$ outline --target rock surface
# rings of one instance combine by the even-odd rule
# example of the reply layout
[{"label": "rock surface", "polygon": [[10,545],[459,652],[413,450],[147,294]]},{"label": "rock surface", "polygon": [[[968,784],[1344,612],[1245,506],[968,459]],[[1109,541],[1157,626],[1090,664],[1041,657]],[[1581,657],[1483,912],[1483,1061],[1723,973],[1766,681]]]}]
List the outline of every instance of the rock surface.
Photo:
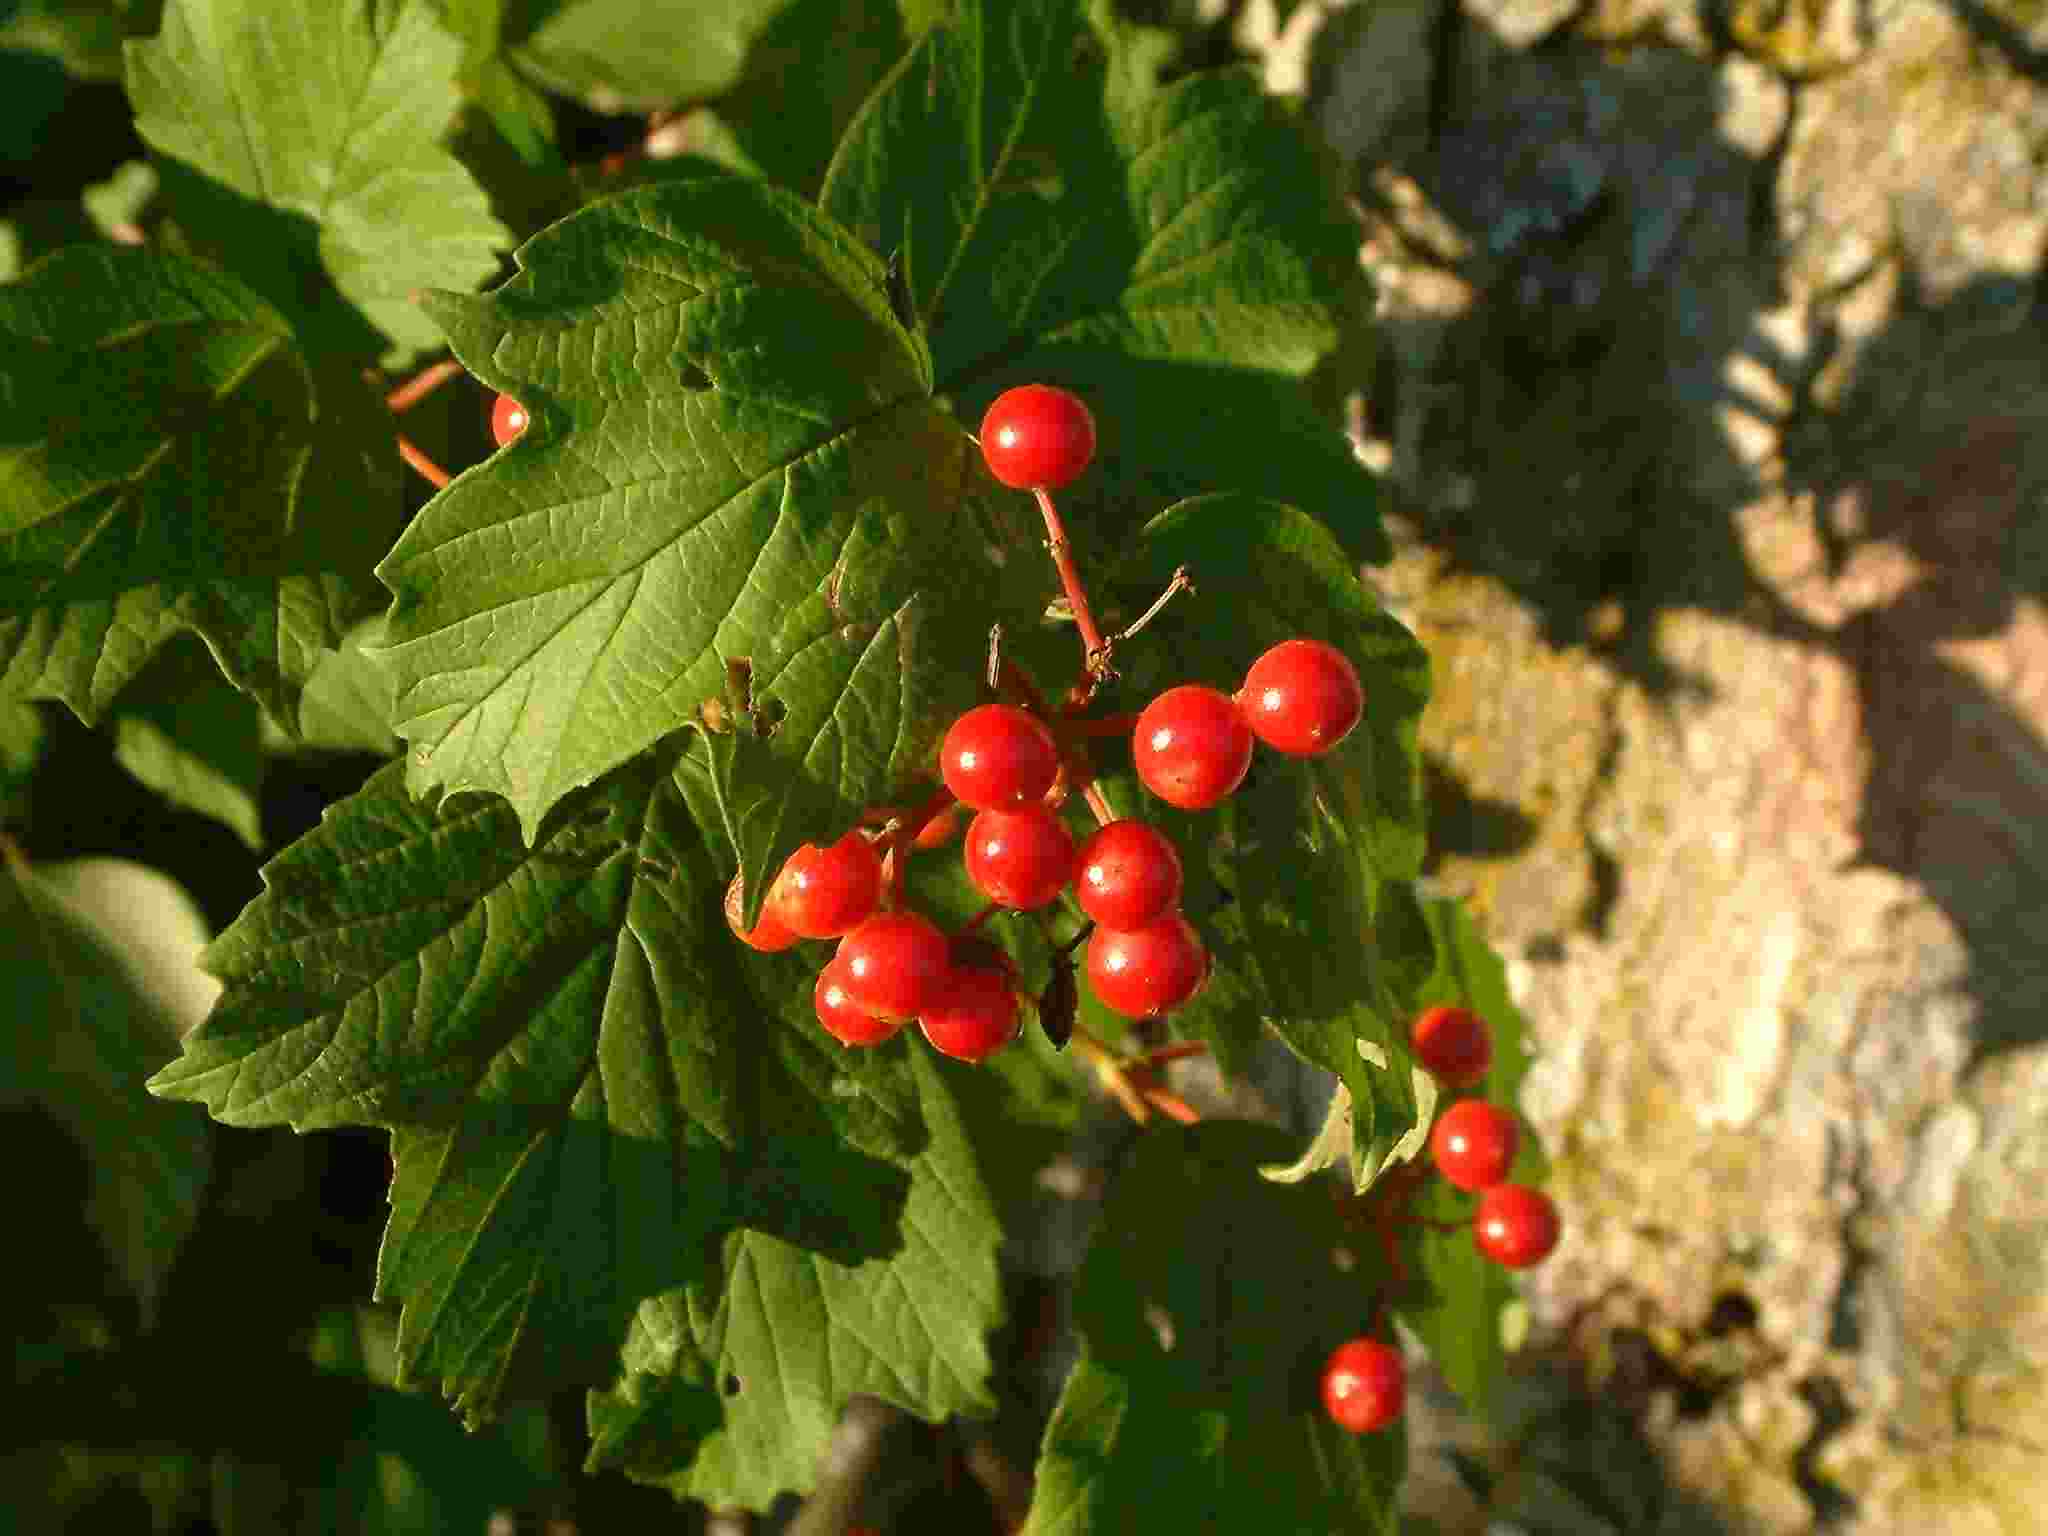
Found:
[{"label": "rock surface", "polygon": [[[1498,1475],[1485,1499],[1425,1470],[1416,1494],[1444,1530],[2035,1532],[2048,1455],[2048,903],[2048,334],[2037,321],[2048,204],[2048,81],[2038,9],[1928,0],[1583,0],[1310,0],[1286,19],[1261,0],[1237,24],[1350,164],[1382,336],[1359,407],[1361,456],[1386,471],[1400,554],[1372,577],[1433,652],[1438,694],[1424,733],[1436,776],[1437,880],[1471,901],[1505,955],[1543,1051],[1521,1106],[1551,1149],[1568,1238],[1528,1287],[1534,1321],[1582,1395],[1561,1396],[1532,1373],[1527,1405],[1490,1433],[1431,1416]],[[1653,1447],[1645,1489],[1621,1492],[1620,1442]]]}]

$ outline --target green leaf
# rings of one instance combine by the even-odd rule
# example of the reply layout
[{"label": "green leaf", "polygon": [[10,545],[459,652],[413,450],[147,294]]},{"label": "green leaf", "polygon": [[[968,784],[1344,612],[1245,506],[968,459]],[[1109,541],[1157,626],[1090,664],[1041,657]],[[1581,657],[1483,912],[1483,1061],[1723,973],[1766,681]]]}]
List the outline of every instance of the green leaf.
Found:
[{"label": "green leaf", "polygon": [[[709,1242],[747,1211],[753,1221],[811,1247],[863,1257],[887,1242],[901,1179],[889,1158],[912,1155],[924,1137],[902,1045],[851,1055],[828,1046],[809,1010],[812,969],[801,956],[746,952],[726,931],[720,907],[724,877],[692,822],[674,747],[645,755],[560,812],[529,851],[504,801],[465,799],[436,811],[409,797],[393,763],[264,869],[266,890],[205,955],[228,987],[219,1006],[150,1087],[164,1096],[202,1100],[224,1124],[392,1125],[397,1166],[378,1282],[379,1299],[404,1301],[399,1350],[405,1381],[437,1379],[471,1419],[485,1418],[513,1383],[610,1380],[630,1318],[645,1298],[697,1280]],[[764,1173],[792,1163],[833,1166],[849,1210],[824,1222],[784,1199],[773,1221],[743,1200]]]},{"label": "green leaf", "polygon": [[298,691],[325,650],[376,600],[368,572],[402,517],[387,417],[359,378],[314,365],[278,314],[234,281],[187,260],[146,249],[87,246],[58,251],[0,293],[0,693],[61,699],[90,724],[173,634],[197,633],[230,681],[284,719],[294,716]]},{"label": "green leaf", "polygon": [[961,1],[927,32],[851,124],[828,173],[819,204],[878,251],[900,251],[914,310],[932,345],[938,390],[956,395],[972,420],[1003,387],[1040,379],[1083,394],[1103,428],[1098,461],[1061,499],[1076,539],[1092,550],[1111,549],[1133,521],[1164,499],[1235,488],[1301,504],[1326,517],[1355,558],[1385,558],[1371,487],[1340,433],[1316,414],[1299,382],[1335,343],[1356,289],[1356,237],[1303,132],[1245,70],[1213,71],[1158,88],[1142,45],[1117,28],[1103,41],[1082,24],[1075,0]]},{"label": "green leaf", "polygon": [[40,712],[34,704],[20,701],[0,701],[0,819],[12,819],[24,812],[30,787],[45,747],[45,731]]},{"label": "green leaf", "polygon": [[733,84],[742,71],[750,44],[792,0],[696,0],[689,6],[650,6],[635,0],[539,0],[520,6],[506,39],[518,64],[549,89],[584,100],[603,112],[644,112],[712,97]]},{"label": "green leaf", "polygon": [[1391,1530],[1406,1444],[1401,1427],[1361,1437],[1337,1431],[1320,1409],[1319,1374],[1332,1348],[1358,1332],[1383,1281],[1369,1247],[1349,1240],[1324,1189],[1281,1189],[1260,1180],[1253,1167],[1287,1150],[1285,1133],[1240,1122],[1148,1132],[1113,1190],[1079,1280],[1074,1309],[1084,1348],[1045,1435],[1027,1536],[1069,1536],[1143,1529],[1323,1533]]},{"label": "green leaf", "polygon": [[[634,1478],[716,1506],[739,1505],[763,1512],[780,1493],[810,1491],[829,1434],[852,1393],[876,1395],[928,1420],[993,1412],[986,1337],[1003,1319],[996,1254],[1002,1235],[939,1067],[920,1049],[911,1055],[931,1141],[909,1165],[909,1195],[901,1211],[901,1247],[853,1265],[821,1256],[749,1226],[725,1239],[719,1283],[649,1301],[636,1317],[619,1383],[590,1397],[591,1470],[621,1466]],[[841,1201],[842,1187],[827,1181],[822,1188],[777,1186],[778,1199]]]},{"label": "green leaf", "polygon": [[381,643],[385,621],[379,614],[354,627],[335,650],[322,654],[301,695],[297,743],[266,717],[263,723],[266,748],[285,751],[296,745],[308,748],[363,752],[391,758],[403,750],[391,727],[393,686],[387,673],[370,658],[367,650]]},{"label": "green leaf", "polygon": [[[1501,1313],[1517,1296],[1508,1274],[1479,1255],[1463,1223],[1470,1221],[1470,1203],[1439,1181],[1432,1181],[1415,1205],[1416,1220],[1407,1228],[1409,1257],[1417,1276],[1416,1291],[1400,1305],[1401,1317],[1421,1338],[1448,1382],[1475,1415],[1491,1419],[1506,1368]],[[1441,1004],[1469,1007],[1487,1021],[1493,1044],[1493,1060],[1487,1078],[1467,1093],[1510,1108],[1518,1102],[1520,1082],[1527,1066],[1526,1025],[1509,995],[1504,968],[1459,902],[1435,898],[1424,903],[1424,913],[1436,941],[1437,969],[1415,998],[1415,1010]],[[1541,1148],[1524,1125],[1512,1179],[1524,1183],[1540,1183],[1546,1167]],[[1447,1232],[1432,1229],[1431,1222],[1459,1224]]]},{"label": "green leaf", "polygon": [[[1304,635],[1336,645],[1357,667],[1368,699],[1364,721],[1337,749],[1314,759],[1289,759],[1261,748],[1244,786],[1213,813],[1196,819],[1148,808],[1146,814],[1182,842],[1184,865],[1209,863],[1234,902],[1196,920],[1211,938],[1218,966],[1252,990],[1255,1010],[1305,1059],[1340,1076],[1349,1094],[1352,1174],[1362,1189],[1392,1160],[1413,1155],[1427,1117],[1429,1087],[1411,1072],[1403,1030],[1415,989],[1436,967],[1436,948],[1414,895],[1425,841],[1418,724],[1428,691],[1427,653],[1369,593],[1329,531],[1295,508],[1233,494],[1184,501],[1148,523],[1108,586],[1112,615],[1135,614],[1183,568],[1194,588],[1174,597],[1144,632],[1117,652],[1119,697],[1142,699],[1178,682],[1201,682],[1235,693],[1250,662],[1275,642]],[[1182,1027],[1213,1029],[1220,1059],[1247,1050],[1237,1008],[1223,1018],[1191,1010]]]},{"label": "green leaf", "polygon": [[507,0],[437,0],[444,24],[463,44],[457,79],[463,94],[482,108],[527,167],[561,169],[561,159],[554,147],[555,131],[552,107],[545,96],[525,81],[500,49]]},{"label": "green leaf", "polygon": [[492,273],[510,236],[490,214],[484,193],[439,141],[459,103],[452,84],[460,51],[422,0],[305,0],[282,27],[269,0],[170,0],[158,38],[128,45],[128,84],[138,131],[158,154],[170,206],[195,248],[263,294],[317,349],[399,363],[441,341],[435,326],[412,306],[411,294],[425,286],[471,287]]},{"label": "green leaf", "polygon": [[44,53],[58,59],[73,76],[91,80],[120,80],[123,68],[122,45],[127,39],[147,36],[157,30],[163,0],[17,0],[0,13],[0,48]]},{"label": "green leaf", "polygon": [[120,698],[115,721],[115,759],[137,779],[176,805],[222,821],[254,851],[263,846],[259,798],[264,765],[260,744],[261,713],[253,700],[229,687],[195,644],[180,641],[167,648]]},{"label": "green leaf", "polygon": [[0,1039],[0,1079],[7,1097],[38,1102],[65,1126],[84,1148],[93,1176],[86,1214],[149,1321],[177,1253],[195,1222],[211,1159],[205,1126],[151,1100],[144,1087],[147,1073],[203,1015],[220,989],[194,962],[207,937],[205,922],[183,889],[156,871],[118,860],[90,859],[29,869],[13,862],[0,871],[0,956],[11,981],[11,1028]]},{"label": "green leaf", "polygon": [[705,109],[708,120],[697,132],[702,149],[729,165],[813,196],[818,190],[837,143],[861,105],[911,45],[907,22],[898,0],[789,0],[754,38],[748,50],[744,74]]},{"label": "green leaf", "polygon": [[1033,545],[1011,546],[1022,497],[995,497],[964,434],[926,398],[928,358],[891,316],[878,261],[789,194],[750,180],[710,176],[632,191],[557,223],[520,250],[521,275],[483,298],[437,295],[432,305],[466,367],[527,405],[533,423],[515,444],[455,481],[425,509],[379,569],[395,596],[383,656],[397,680],[397,727],[412,745],[415,788],[484,789],[510,797],[529,838],[550,805],[697,714],[725,685],[728,661],[749,659],[755,698],[783,711],[768,752],[807,810],[782,819],[779,848],[836,831],[913,780],[929,776],[944,720],[972,702],[990,620],[1041,608],[1053,577]]}]

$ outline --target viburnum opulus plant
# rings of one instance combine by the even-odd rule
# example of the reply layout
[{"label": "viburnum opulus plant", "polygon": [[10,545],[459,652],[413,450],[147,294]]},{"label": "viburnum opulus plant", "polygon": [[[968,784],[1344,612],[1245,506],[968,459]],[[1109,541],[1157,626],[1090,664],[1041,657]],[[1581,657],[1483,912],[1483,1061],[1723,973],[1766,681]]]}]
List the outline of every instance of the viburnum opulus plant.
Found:
[{"label": "viburnum opulus plant", "polygon": [[[1027,1531],[1067,1535],[1193,1520],[1218,1529],[1385,1530],[1402,1468],[1400,1322],[1480,1413],[1500,1372],[1504,1270],[1539,1262],[1559,1240],[1537,1149],[1513,1119],[1521,1032],[1497,962],[1454,903],[1422,890],[1424,653],[1359,577],[1385,550],[1368,481],[1303,384],[1350,314],[1355,239],[1293,120],[1236,70],[1159,79],[1157,39],[1077,0],[964,0],[934,9],[830,131],[736,114],[722,162],[633,163],[557,181],[502,274],[515,198],[437,144],[458,83],[544,172],[535,85],[588,67],[571,39],[450,36],[426,6],[308,0],[300,32],[277,33],[259,0],[169,0],[162,36],[130,46],[127,86],[163,170],[176,241],[58,250],[0,290],[0,395],[10,528],[0,684],[93,721],[134,711],[152,654],[182,633],[203,645],[205,685],[298,744],[347,743],[390,760],[263,869],[265,890],[205,953],[222,995],[150,1087],[236,1126],[376,1127],[394,1158],[376,1299],[395,1308],[399,1380],[436,1383],[472,1424],[537,1391],[585,1388],[589,1462],[714,1505],[756,1508],[811,1485],[834,1417],[862,1392],[934,1421],[996,1408],[1005,1226],[1030,1218],[1032,1127],[1071,1131],[1100,1090],[1139,1130],[1072,1287],[1077,1359],[1042,1436]],[[1315,1138],[1205,1114],[1176,1064],[1206,1056],[1225,1082],[1286,1049],[1337,1084]],[[453,473],[397,419],[435,390],[471,390],[473,462]],[[407,512],[401,462],[434,492]]]}]

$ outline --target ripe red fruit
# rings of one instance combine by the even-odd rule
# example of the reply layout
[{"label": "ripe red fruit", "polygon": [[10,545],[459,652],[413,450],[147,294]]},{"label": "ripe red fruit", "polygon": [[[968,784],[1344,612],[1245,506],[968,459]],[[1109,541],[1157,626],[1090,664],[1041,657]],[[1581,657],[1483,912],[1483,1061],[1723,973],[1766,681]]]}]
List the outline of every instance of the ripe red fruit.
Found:
[{"label": "ripe red fruit", "polygon": [[903,1029],[903,1022],[874,1018],[853,1002],[847,991],[845,969],[836,956],[820,972],[814,987],[814,1008],[822,1027],[844,1045],[851,1047],[874,1046],[892,1038]]},{"label": "ripe red fruit", "polygon": [[800,941],[801,936],[787,927],[777,915],[772,903],[765,904],[755,928],[750,932],[743,927],[744,892],[741,875],[736,873],[726,891],[723,903],[726,919],[733,933],[753,949],[769,952],[786,950]]},{"label": "ripe red fruit", "polygon": [[1364,707],[1364,690],[1354,666],[1342,652],[1323,642],[1304,638],[1285,641],[1264,652],[1250,667],[1236,701],[1253,733],[1267,745],[1289,755],[1312,756],[1330,751],[1359,723]]},{"label": "ripe red fruit", "polygon": [[1151,1017],[1180,1006],[1196,996],[1208,979],[1209,957],[1195,929],[1176,911],[1129,932],[1099,926],[1089,938],[1086,960],[1087,975],[1098,999],[1109,1008],[1128,1017]]},{"label": "ripe red fruit", "polygon": [[1076,853],[1071,833],[1058,815],[1040,803],[1012,811],[981,811],[969,826],[964,851],[965,867],[972,882],[990,899],[1006,907],[1024,910],[1039,908],[1053,902],[1074,876]]},{"label": "ripe red fruit", "polygon": [[827,850],[807,843],[787,860],[767,901],[783,924],[804,938],[821,939],[841,937],[870,916],[879,904],[882,882],[881,858],[874,846],[857,830],[848,832]]},{"label": "ripe red fruit", "polygon": [[1009,980],[997,970],[961,967],[952,971],[938,987],[936,995],[919,1014],[919,1025],[928,1043],[944,1054],[965,1061],[980,1062],[1016,1038],[1019,1027],[1019,1003]]},{"label": "ripe red fruit", "polygon": [[1426,1009],[1412,1024],[1410,1034],[1412,1051],[1424,1067],[1442,1082],[1455,1086],[1473,1082],[1487,1074],[1491,1060],[1490,1036],[1484,1021],[1471,1011],[1460,1007],[1439,1006]]},{"label": "ripe red fruit", "polygon": [[915,1017],[932,997],[950,970],[947,938],[929,919],[910,911],[890,911],[873,915],[842,939],[834,959],[844,964],[842,982],[851,1004],[872,1017],[900,1022]]},{"label": "ripe red fruit", "polygon": [[1345,1341],[1330,1355],[1321,1379],[1322,1398],[1327,1415],[1340,1427],[1353,1433],[1367,1433],[1387,1426],[1402,1413],[1405,1402],[1405,1364],[1399,1351],[1386,1343],[1366,1336]]},{"label": "ripe red fruit", "polygon": [[521,435],[528,425],[528,415],[524,407],[510,396],[502,393],[496,396],[491,415],[491,431],[496,444],[502,448]]},{"label": "ripe red fruit", "polygon": [[976,810],[1008,810],[1040,801],[1056,780],[1059,767],[1058,747],[1050,729],[1031,713],[1011,705],[991,704],[973,708],[954,721],[940,748],[943,780],[959,801]]},{"label": "ripe red fruit", "polygon": [[1430,1135],[1431,1154],[1438,1170],[1452,1185],[1467,1191],[1481,1191],[1503,1183],[1513,1163],[1520,1135],[1514,1117],[1500,1107],[1480,1099],[1463,1099],[1442,1110]]},{"label": "ripe red fruit", "polygon": [[1199,810],[1214,806],[1237,788],[1249,768],[1255,738],[1233,700],[1218,690],[1199,685],[1181,685],[1161,693],[1141,713],[1133,734],[1132,752],[1135,771],[1148,790],[1180,809]]},{"label": "ripe red fruit", "polygon": [[1091,412],[1076,395],[1053,386],[1033,384],[1007,390],[996,398],[985,413],[980,432],[981,451],[992,474],[1004,485],[1022,489],[1060,489],[1075,480],[1090,464],[1095,450],[1095,429]]},{"label": "ripe red fruit", "polygon": [[1181,896],[1183,877],[1181,862],[1172,841],[1158,829],[1143,822],[1125,819],[1108,822],[1091,835],[1080,849],[1074,878],[1077,900],[1088,916],[1104,927],[1127,931],[1143,927],[1172,910]]},{"label": "ripe red fruit", "polygon": [[1485,1257],[1509,1269],[1522,1269],[1540,1262],[1555,1249],[1560,1233],[1560,1220],[1554,1204],[1546,1195],[1522,1185],[1502,1183],[1480,1193],[1473,1216],[1473,1232],[1476,1245]]}]

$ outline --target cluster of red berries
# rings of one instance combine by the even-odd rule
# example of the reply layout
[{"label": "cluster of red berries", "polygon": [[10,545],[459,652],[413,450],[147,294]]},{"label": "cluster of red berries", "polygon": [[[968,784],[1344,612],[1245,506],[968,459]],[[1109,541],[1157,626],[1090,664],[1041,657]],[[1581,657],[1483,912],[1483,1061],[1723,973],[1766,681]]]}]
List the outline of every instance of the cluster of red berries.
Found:
[{"label": "cluster of red berries", "polygon": [[[964,864],[969,878],[997,909],[1029,911],[1047,907],[1069,889],[1092,925],[1084,968],[1101,1003],[1130,1018],[1155,1017],[1191,1001],[1209,978],[1209,953],[1179,907],[1184,872],[1173,842],[1154,825],[1128,818],[1107,820],[1078,845],[1059,808],[1066,798],[1071,754],[1056,728],[1069,723],[1011,703],[973,707],[953,722],[939,750],[943,792],[909,833],[910,848],[940,847],[956,826],[954,803],[975,813],[965,833]],[[820,1025],[849,1047],[880,1044],[915,1017],[934,1048],[978,1062],[1016,1036],[1020,1008],[1013,969],[998,947],[965,934],[950,937],[920,914],[884,902],[896,884],[885,873],[884,835],[854,829],[827,848],[805,844],[778,872],[756,926],[744,929],[738,878],[726,893],[727,916],[739,938],[759,950],[782,950],[804,939],[839,939],[839,949],[820,973],[815,1000]],[[1246,709],[1218,690],[1191,686],[1168,689],[1138,716],[1131,747],[1141,782],[1168,802],[1189,810],[1212,806],[1242,783],[1256,736],[1290,752],[1326,751],[1345,736],[1362,715],[1363,692],[1347,658],[1321,642],[1296,640],[1277,645],[1254,664],[1238,697],[1261,702]],[[1332,675],[1349,686],[1323,686]]]},{"label": "cluster of red berries", "polygon": [[[1519,1147],[1519,1128],[1511,1113],[1485,1100],[1464,1097],[1439,1113],[1429,1139],[1434,1169],[1458,1189],[1479,1195],[1470,1225],[1476,1247],[1490,1261],[1514,1270],[1529,1267],[1547,1258],[1558,1242],[1561,1226],[1554,1204],[1540,1191],[1506,1181]],[[1326,1362],[1320,1383],[1324,1409],[1333,1422],[1356,1434],[1384,1428],[1402,1413],[1405,1402],[1405,1366],[1398,1348],[1368,1335],[1341,1343]],[[1468,1009],[1440,1005],[1421,1012],[1410,1027],[1410,1044],[1418,1061],[1448,1087],[1468,1086],[1484,1076],[1491,1063],[1491,1041],[1483,1019]]]},{"label": "cluster of red berries", "polygon": [[[1209,978],[1209,953],[1179,907],[1183,868],[1171,839],[1142,820],[1112,819],[1092,797],[1101,825],[1079,845],[1060,811],[1073,788],[1089,782],[1081,738],[1104,734],[1105,721],[999,701],[972,708],[953,722],[940,747],[942,791],[896,835],[851,830],[830,847],[803,846],[776,876],[756,927],[743,929],[738,881],[727,893],[727,914],[738,936],[757,949],[783,949],[803,939],[837,939],[840,946],[818,977],[814,1004],[821,1026],[849,1047],[879,1044],[915,1018],[932,1046],[960,1059],[980,1061],[1016,1037],[1020,1008],[1014,969],[1000,948],[970,934],[950,935],[898,902],[902,857],[950,840],[957,805],[975,813],[965,832],[964,868],[995,910],[1033,911],[1052,905],[1067,889],[1091,922],[1084,968],[1101,1003],[1130,1018],[1153,1018],[1191,1001]],[[1333,749],[1363,717],[1364,690],[1353,665],[1335,646],[1296,638],[1272,647],[1251,666],[1236,696],[1195,684],[1167,689],[1137,715],[1130,742],[1136,774],[1151,792],[1184,811],[1211,808],[1242,784],[1258,740],[1288,755],[1316,755]],[[1001,483],[1040,495],[1074,480],[1093,458],[1095,424],[1082,401],[1063,390],[1032,384],[999,395],[984,417],[980,443],[990,471]],[[519,430],[503,397],[492,421],[502,442]],[[1056,537],[1055,562],[1068,558]]]}]

